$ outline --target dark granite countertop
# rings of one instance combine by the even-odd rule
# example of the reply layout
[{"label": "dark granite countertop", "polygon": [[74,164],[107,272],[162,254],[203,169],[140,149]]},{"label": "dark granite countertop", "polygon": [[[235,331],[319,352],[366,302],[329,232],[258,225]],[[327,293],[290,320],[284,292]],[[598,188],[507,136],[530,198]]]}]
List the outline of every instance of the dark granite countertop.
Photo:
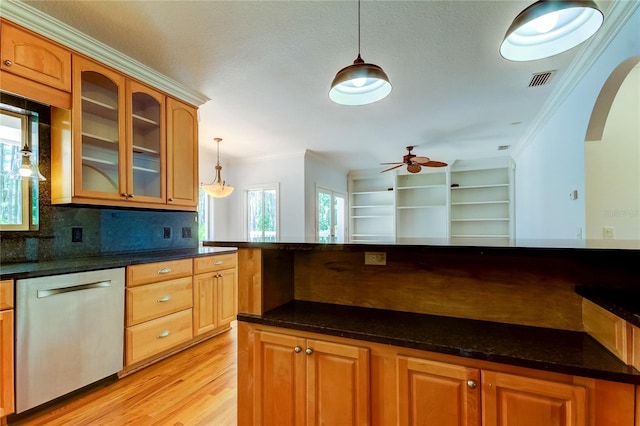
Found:
[{"label": "dark granite countertop", "polygon": [[238,249],[234,247],[216,247],[208,246],[189,249],[150,251],[115,254],[77,258],[70,258],[37,262],[12,263],[0,265],[0,279],[20,279],[87,271],[121,267],[138,264],[180,259],[234,252]]},{"label": "dark granite countertop", "polygon": [[374,342],[530,368],[598,379],[635,384],[640,384],[640,372],[620,361],[586,333],[570,331],[419,314],[366,308],[299,301],[294,301],[261,315],[238,314],[238,319],[242,321]]},{"label": "dark granite countertop", "polygon": [[605,287],[577,286],[576,293],[632,324],[637,327],[640,327],[640,289],[632,288],[617,288]]}]

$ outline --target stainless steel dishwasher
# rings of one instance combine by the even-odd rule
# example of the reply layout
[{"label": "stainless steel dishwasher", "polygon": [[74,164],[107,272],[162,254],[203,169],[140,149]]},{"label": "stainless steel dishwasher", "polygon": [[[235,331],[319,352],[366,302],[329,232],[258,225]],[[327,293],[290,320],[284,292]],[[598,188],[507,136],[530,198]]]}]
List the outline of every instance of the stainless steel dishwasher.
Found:
[{"label": "stainless steel dishwasher", "polygon": [[107,377],[122,370],[123,364],[124,313],[124,268],[103,270],[16,280],[17,301],[16,312],[16,412],[20,413]]}]

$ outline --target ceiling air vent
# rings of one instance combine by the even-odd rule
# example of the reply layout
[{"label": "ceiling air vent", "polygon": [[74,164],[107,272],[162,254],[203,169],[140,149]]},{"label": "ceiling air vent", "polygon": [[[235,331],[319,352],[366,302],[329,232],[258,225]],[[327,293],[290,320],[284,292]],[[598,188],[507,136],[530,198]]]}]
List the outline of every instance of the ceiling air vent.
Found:
[{"label": "ceiling air vent", "polygon": [[556,71],[555,70],[553,71],[549,71],[537,73],[533,74],[528,86],[531,87],[536,87],[543,86],[549,83],[550,80],[552,76]]},{"label": "ceiling air vent", "polygon": [[498,145],[498,150],[508,150],[510,147],[510,145],[500,145],[499,147]]}]

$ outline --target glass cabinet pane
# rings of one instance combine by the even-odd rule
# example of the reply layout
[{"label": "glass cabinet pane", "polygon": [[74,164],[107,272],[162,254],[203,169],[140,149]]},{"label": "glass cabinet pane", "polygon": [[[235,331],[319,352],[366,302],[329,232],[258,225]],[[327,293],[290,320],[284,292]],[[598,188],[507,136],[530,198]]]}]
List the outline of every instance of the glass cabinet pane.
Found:
[{"label": "glass cabinet pane", "polygon": [[101,74],[93,71],[83,71],[81,79],[82,121],[82,190],[119,194],[119,151],[118,92],[118,86],[108,78]]},{"label": "glass cabinet pane", "polygon": [[161,193],[160,145],[161,105],[154,97],[142,92],[134,92],[132,96],[132,128],[133,132],[132,147],[132,166],[133,194],[136,196],[160,197]]}]

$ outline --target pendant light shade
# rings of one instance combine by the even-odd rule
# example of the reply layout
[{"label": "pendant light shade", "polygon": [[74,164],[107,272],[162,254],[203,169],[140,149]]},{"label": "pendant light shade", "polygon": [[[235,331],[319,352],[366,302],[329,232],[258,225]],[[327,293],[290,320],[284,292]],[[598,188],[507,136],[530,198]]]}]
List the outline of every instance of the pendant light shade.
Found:
[{"label": "pendant light shade", "polygon": [[500,48],[501,55],[506,59],[514,61],[530,61],[550,57],[568,50],[582,43],[596,33],[603,23],[604,15],[599,9],[595,1],[589,0],[539,0],[521,12],[515,19],[507,31]]},{"label": "pendant light shade", "polygon": [[219,143],[223,140],[220,138],[214,138],[214,140],[217,144],[217,162],[215,168],[216,172],[216,176],[215,181],[210,184],[204,184],[200,186],[205,192],[208,195],[215,198],[223,198],[229,196],[234,190],[234,188],[226,184],[226,182],[221,179],[221,172],[222,168],[219,162]]},{"label": "pendant light shade", "polygon": [[391,92],[392,87],[386,74],[378,65],[367,63],[361,58],[360,51],[360,0],[358,2],[358,54],[353,64],[342,69],[338,72],[333,80],[329,93],[329,97],[333,102],[343,105],[364,105],[376,102],[386,97]]},{"label": "pendant light shade", "polygon": [[42,181],[47,179],[40,173],[36,159],[30,147],[26,143],[23,148],[17,153],[21,154],[16,158],[14,166],[12,168],[12,176],[18,179],[36,179]]}]

